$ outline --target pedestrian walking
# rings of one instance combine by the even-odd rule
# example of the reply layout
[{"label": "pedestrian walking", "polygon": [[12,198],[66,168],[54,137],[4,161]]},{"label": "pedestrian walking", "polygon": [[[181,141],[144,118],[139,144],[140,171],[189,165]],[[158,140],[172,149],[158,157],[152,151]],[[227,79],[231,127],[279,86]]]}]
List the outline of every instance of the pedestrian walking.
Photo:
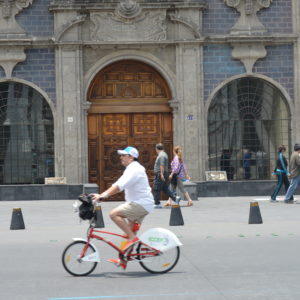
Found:
[{"label": "pedestrian walking", "polygon": [[[170,183],[170,189],[171,191],[176,193],[176,188],[178,188],[188,201],[187,206],[192,206],[193,202],[185,188],[183,182],[187,180],[190,180],[190,176],[188,175],[187,170],[182,158],[182,151],[180,147],[176,146],[173,151],[174,157],[171,163],[171,167],[172,171],[169,177]],[[167,202],[166,202],[164,206],[171,206],[172,204],[172,200],[170,197]]]},{"label": "pedestrian walking", "polygon": [[284,184],[285,188],[285,192],[287,192],[290,184],[288,177],[289,174],[287,169],[288,165],[288,161],[284,155],[285,150],[286,152],[286,147],[282,144],[278,149],[278,154],[276,162],[276,165],[273,174],[277,176],[277,184],[274,191],[271,196],[271,202],[277,202],[276,198],[283,184]]},{"label": "pedestrian walking", "polygon": [[156,147],[157,157],[154,166],[154,171],[155,175],[153,187],[153,193],[155,204],[154,203],[154,208],[162,208],[160,201],[160,192],[163,191],[169,197],[173,200],[176,201],[176,193],[171,191],[168,186],[169,186],[168,173],[168,156],[166,152],[165,153],[163,144],[160,143],[156,145]]},{"label": "pedestrian walking", "polygon": [[296,189],[300,181],[300,144],[296,143],[294,146],[294,151],[292,155],[291,154],[290,165],[290,176],[291,180],[290,185],[286,194],[285,193],[284,202],[288,204],[290,203],[294,203],[293,196]]}]

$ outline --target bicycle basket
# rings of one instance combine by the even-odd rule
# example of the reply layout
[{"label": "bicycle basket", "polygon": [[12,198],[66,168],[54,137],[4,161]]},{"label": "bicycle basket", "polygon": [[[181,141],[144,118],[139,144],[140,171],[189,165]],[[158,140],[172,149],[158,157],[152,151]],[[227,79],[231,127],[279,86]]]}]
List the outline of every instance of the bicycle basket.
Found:
[{"label": "bicycle basket", "polygon": [[91,197],[89,195],[85,194],[81,194],[78,198],[82,203],[79,207],[79,217],[83,220],[91,220],[94,216],[94,208]]}]

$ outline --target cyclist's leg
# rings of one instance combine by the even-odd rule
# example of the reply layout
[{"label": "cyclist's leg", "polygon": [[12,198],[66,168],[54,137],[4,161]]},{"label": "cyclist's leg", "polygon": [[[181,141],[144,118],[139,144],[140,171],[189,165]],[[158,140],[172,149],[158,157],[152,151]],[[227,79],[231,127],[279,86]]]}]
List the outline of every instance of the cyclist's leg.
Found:
[{"label": "cyclist's leg", "polygon": [[126,216],[124,213],[124,205],[126,208],[127,204],[128,203],[125,203],[115,208],[109,213],[110,217],[119,228],[127,235],[129,240],[131,240],[135,238],[135,234],[132,231],[130,225],[126,220]]}]

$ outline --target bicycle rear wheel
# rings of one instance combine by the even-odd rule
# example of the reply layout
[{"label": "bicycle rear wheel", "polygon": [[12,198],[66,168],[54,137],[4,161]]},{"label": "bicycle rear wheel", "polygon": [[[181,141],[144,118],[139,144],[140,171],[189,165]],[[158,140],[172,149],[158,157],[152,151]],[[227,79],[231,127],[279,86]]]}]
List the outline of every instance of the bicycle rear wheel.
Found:
[{"label": "bicycle rear wheel", "polygon": [[170,249],[165,252],[160,252],[156,255],[155,256],[147,255],[143,256],[142,254],[148,252],[149,254],[154,251],[149,248],[145,247],[144,245],[140,244],[137,249],[137,253],[142,255],[138,255],[139,262],[142,267],[143,268],[147,271],[151,273],[155,273],[159,274],[166,273],[173,269],[176,265],[179,259],[180,255],[180,250],[178,246],[174,248]]},{"label": "bicycle rear wheel", "polygon": [[[97,264],[97,262],[93,262],[85,261],[82,260],[83,258],[96,252],[96,250],[89,243],[87,246],[87,243],[83,241],[75,241],[67,246],[63,252],[62,257],[62,262],[63,266],[67,272],[74,276],[85,276],[89,274],[96,268]],[[83,256],[81,256],[83,251],[85,247],[87,247],[86,251],[85,251]]]}]

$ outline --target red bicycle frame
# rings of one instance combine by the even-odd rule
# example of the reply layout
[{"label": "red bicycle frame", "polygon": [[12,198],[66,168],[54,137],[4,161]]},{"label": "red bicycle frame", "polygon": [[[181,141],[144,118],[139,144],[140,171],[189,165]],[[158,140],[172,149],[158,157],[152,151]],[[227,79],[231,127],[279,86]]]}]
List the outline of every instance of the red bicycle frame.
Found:
[{"label": "red bicycle frame", "polygon": [[129,247],[129,249],[127,249],[123,250],[114,244],[114,243],[96,233],[105,234],[106,234],[119,237],[127,240],[127,236],[125,235],[115,233],[102,230],[95,229],[94,227],[90,227],[88,230],[87,237],[87,243],[82,251],[81,256],[82,257],[83,257],[92,239],[96,239],[104,242],[116,250],[119,254],[120,258],[124,259],[128,260],[127,261],[135,259],[132,257],[137,257],[154,256],[159,255],[160,251],[154,248],[149,246],[141,241],[138,242],[138,245],[142,245],[139,248],[139,253],[133,253],[133,247]]}]

